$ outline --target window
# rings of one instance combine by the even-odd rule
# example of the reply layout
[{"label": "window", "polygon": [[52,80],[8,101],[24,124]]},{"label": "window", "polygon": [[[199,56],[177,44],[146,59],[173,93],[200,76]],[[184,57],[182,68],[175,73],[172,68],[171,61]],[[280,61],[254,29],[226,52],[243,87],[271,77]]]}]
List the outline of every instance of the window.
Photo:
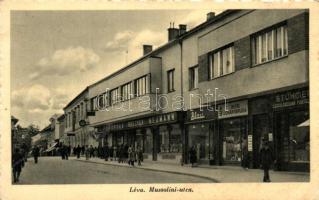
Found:
[{"label": "window", "polygon": [[285,25],[260,34],[259,34],[252,38],[252,45],[253,63],[254,65],[259,64],[279,58],[287,55],[288,53],[288,47],[287,26]]},{"label": "window", "polygon": [[92,107],[91,107],[93,111],[94,111],[98,110],[97,103],[97,97],[93,97],[91,100],[91,103]]},{"label": "window", "polygon": [[105,107],[105,103],[104,94],[100,94],[98,97],[98,107],[99,109],[103,109]]},{"label": "window", "polygon": [[121,94],[122,98],[123,101],[131,99],[133,94],[133,83],[131,82],[128,83],[122,86],[121,90]]},{"label": "window", "polygon": [[141,96],[146,94],[147,92],[148,94],[149,86],[148,88],[147,76],[144,76],[135,80],[135,95],[137,96]]},{"label": "window", "polygon": [[232,46],[230,46],[217,51],[212,53],[209,57],[209,75],[210,79],[216,78],[224,75],[229,74],[235,71],[234,56],[234,47]]},{"label": "window", "polygon": [[104,94],[104,101],[105,107],[107,107],[111,104],[109,104],[110,100],[109,97],[109,93],[107,92],[105,93]]},{"label": "window", "polygon": [[113,89],[111,92],[111,103],[112,105],[117,103],[120,102],[121,98],[120,97],[120,91],[119,93],[120,89],[121,88],[115,88],[117,89]]},{"label": "window", "polygon": [[168,92],[170,92],[174,91],[174,68],[173,70],[169,70],[167,73],[167,79],[168,81],[167,80],[168,88]]},{"label": "window", "polygon": [[192,89],[194,89],[198,87],[198,66],[194,67],[193,67],[189,69],[189,87],[190,91]]}]

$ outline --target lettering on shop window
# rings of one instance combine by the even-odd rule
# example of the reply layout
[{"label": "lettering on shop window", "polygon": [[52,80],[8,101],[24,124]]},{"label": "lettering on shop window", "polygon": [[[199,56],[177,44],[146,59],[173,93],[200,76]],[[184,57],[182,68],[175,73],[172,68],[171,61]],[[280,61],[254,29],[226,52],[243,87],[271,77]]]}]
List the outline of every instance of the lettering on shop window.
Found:
[{"label": "lettering on shop window", "polygon": [[203,112],[199,112],[193,111],[191,113],[191,120],[194,120],[201,119],[205,118],[205,116]]}]

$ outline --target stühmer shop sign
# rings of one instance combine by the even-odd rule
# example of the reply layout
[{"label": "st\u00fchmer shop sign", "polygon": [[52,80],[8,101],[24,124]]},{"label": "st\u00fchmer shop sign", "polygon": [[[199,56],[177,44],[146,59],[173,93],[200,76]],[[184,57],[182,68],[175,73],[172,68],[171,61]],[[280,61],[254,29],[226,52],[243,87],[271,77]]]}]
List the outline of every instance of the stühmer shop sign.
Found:
[{"label": "st\u00fchmer shop sign", "polygon": [[243,101],[232,102],[230,103],[226,102],[226,104],[222,104],[218,105],[218,119],[221,119],[233,117],[245,116],[248,115],[248,102],[247,100],[243,100]]},{"label": "st\u00fchmer shop sign", "polygon": [[293,106],[304,105],[309,103],[309,90],[306,88],[303,89],[293,90],[281,93],[274,95],[273,101],[272,104],[273,109],[277,109],[289,107]]}]

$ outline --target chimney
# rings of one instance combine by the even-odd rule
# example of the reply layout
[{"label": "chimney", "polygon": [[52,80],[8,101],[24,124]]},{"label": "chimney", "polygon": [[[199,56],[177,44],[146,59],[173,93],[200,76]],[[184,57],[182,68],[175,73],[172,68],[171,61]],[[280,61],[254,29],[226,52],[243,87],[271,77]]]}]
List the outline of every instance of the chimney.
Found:
[{"label": "chimney", "polygon": [[148,45],[144,44],[143,47],[143,56],[151,52],[152,50],[152,45]]},{"label": "chimney", "polygon": [[179,35],[181,35],[185,33],[186,33],[187,26],[184,24],[180,24],[179,27]]},{"label": "chimney", "polygon": [[179,35],[179,30],[178,28],[174,28],[174,23],[170,23],[170,28],[168,28],[168,41],[170,41],[176,39]]},{"label": "chimney", "polygon": [[207,14],[207,21],[208,21],[215,17],[215,13],[214,12],[210,12],[208,13]]}]

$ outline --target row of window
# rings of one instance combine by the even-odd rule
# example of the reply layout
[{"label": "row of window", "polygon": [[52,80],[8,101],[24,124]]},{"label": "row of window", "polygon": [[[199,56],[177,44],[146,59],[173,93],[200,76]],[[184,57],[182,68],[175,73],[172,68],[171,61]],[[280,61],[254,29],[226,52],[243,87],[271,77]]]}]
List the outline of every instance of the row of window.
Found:
[{"label": "row of window", "polygon": [[66,114],[65,119],[66,117],[65,124],[66,122],[65,126],[68,127],[72,127],[73,123],[73,122],[77,122],[86,117],[86,105],[84,103],[80,103],[79,105],[75,107],[72,111]]},{"label": "row of window", "polygon": [[[282,26],[274,28],[273,29],[256,35],[251,37],[252,61],[253,65],[257,65],[286,56],[288,53],[288,39],[287,26],[283,24]],[[209,79],[213,79],[235,72],[235,54],[233,45],[228,45],[220,49],[209,54],[208,60],[209,74]],[[194,89],[198,87],[198,66],[189,68],[189,88],[190,90]]]},{"label": "row of window", "polygon": [[149,76],[144,76],[132,81],[131,81],[119,87],[113,89],[97,96],[91,99],[92,110],[96,110],[113,105],[122,101],[125,101],[133,98],[136,97],[142,96],[148,93],[149,93]]}]

